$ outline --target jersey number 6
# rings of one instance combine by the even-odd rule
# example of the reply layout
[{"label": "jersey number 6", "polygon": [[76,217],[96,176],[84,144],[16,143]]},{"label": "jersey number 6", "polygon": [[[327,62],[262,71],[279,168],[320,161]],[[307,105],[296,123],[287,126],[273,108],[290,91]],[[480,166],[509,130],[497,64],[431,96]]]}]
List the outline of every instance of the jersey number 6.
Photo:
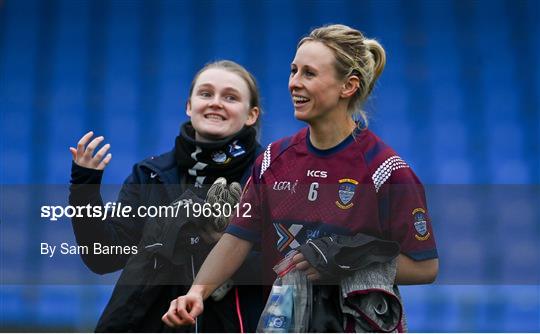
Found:
[{"label": "jersey number 6", "polygon": [[319,188],[319,183],[317,182],[312,182],[310,186],[308,196],[308,200],[310,201],[314,201],[317,199],[318,193],[317,189]]}]

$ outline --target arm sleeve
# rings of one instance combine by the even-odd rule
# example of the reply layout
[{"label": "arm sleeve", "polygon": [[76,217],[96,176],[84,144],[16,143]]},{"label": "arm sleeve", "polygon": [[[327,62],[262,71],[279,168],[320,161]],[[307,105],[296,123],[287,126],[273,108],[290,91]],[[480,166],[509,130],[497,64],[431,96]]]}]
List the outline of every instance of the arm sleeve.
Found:
[{"label": "arm sleeve", "polygon": [[390,240],[398,242],[401,248],[401,252],[413,259],[417,261],[438,258],[433,229],[431,219],[429,215],[424,188],[415,173],[408,166],[405,168],[401,168],[393,170],[388,180],[381,188],[379,192],[379,202],[381,222],[386,235]]},{"label": "arm sleeve", "polygon": [[260,170],[260,159],[257,159],[251,174],[244,188],[239,207],[239,211],[235,213],[228,227],[225,232],[233,235],[239,238],[258,244],[260,241],[263,217],[263,208],[262,201],[263,197],[261,184],[261,180],[258,175]]},{"label": "arm sleeve", "polygon": [[[136,246],[141,238],[143,222],[136,218],[110,218],[109,214],[106,221],[99,217],[72,217],[72,224],[77,243],[93,249],[93,243],[100,243],[104,245],[119,246]],[[72,162],[71,182],[69,200],[69,204],[73,206],[82,206],[103,207],[103,202],[100,192],[103,171],[85,168]],[[87,267],[94,272],[101,274],[113,272],[124,267],[129,255],[95,255],[92,251],[87,254],[81,254],[82,258]],[[131,206],[134,210],[138,207],[140,196],[140,181],[136,172],[136,166],[134,166],[132,174],[125,180],[116,202],[126,206]]]}]

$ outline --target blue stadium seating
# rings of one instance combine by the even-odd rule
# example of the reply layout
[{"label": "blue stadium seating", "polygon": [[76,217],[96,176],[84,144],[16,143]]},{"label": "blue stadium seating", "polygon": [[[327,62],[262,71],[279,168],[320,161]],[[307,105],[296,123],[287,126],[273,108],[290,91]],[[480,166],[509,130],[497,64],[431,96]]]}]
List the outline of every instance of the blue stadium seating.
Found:
[{"label": "blue stadium seating", "polygon": [[[120,185],[138,160],[172,149],[180,124],[187,119],[184,109],[190,82],[197,69],[209,61],[227,58],[242,63],[258,77],[264,110],[262,144],[296,132],[303,124],[295,120],[287,88],[289,69],[298,38],[317,25],[342,22],[358,28],[382,42],[388,57],[387,66],[367,106],[372,129],[411,165],[425,185],[441,261],[438,284],[402,288],[411,332],[509,331],[540,332],[540,230],[539,226],[540,136],[540,2],[532,0],[504,1],[397,0],[393,1],[261,1],[115,1],[27,0],[0,2],[0,59],[1,143],[0,176],[2,284],[0,294],[3,331],[91,331],[109,297],[117,274],[101,278],[89,273],[78,258],[60,258],[48,263],[36,253],[42,240],[73,240],[69,221],[63,220],[53,225],[39,217],[37,205],[44,199],[65,205],[71,162],[69,150],[86,131],[93,130],[112,144],[113,159],[104,176],[104,183]],[[61,267],[70,285],[52,281],[50,267]],[[116,200],[116,189],[105,189],[105,200]],[[36,188],[35,184],[65,186]],[[88,284],[73,284],[80,279]]]}]

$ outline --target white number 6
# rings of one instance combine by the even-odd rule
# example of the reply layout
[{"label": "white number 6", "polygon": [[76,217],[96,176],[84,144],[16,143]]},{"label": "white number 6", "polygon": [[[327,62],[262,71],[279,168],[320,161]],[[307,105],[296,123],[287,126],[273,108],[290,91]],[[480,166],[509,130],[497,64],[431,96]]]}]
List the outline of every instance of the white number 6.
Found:
[{"label": "white number 6", "polygon": [[308,196],[308,200],[310,201],[314,201],[317,199],[318,193],[317,188],[318,190],[319,186],[318,182],[312,182],[310,186]]}]

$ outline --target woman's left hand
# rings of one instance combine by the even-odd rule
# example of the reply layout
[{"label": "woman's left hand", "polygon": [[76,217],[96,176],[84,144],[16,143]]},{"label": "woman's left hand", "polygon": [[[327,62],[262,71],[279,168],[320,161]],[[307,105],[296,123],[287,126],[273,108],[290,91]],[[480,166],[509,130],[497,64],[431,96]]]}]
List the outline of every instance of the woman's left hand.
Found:
[{"label": "woman's left hand", "polygon": [[296,265],[296,270],[301,270],[305,272],[309,280],[314,281],[321,279],[321,275],[304,257],[302,253],[298,252],[297,254],[293,256],[293,261]]}]

